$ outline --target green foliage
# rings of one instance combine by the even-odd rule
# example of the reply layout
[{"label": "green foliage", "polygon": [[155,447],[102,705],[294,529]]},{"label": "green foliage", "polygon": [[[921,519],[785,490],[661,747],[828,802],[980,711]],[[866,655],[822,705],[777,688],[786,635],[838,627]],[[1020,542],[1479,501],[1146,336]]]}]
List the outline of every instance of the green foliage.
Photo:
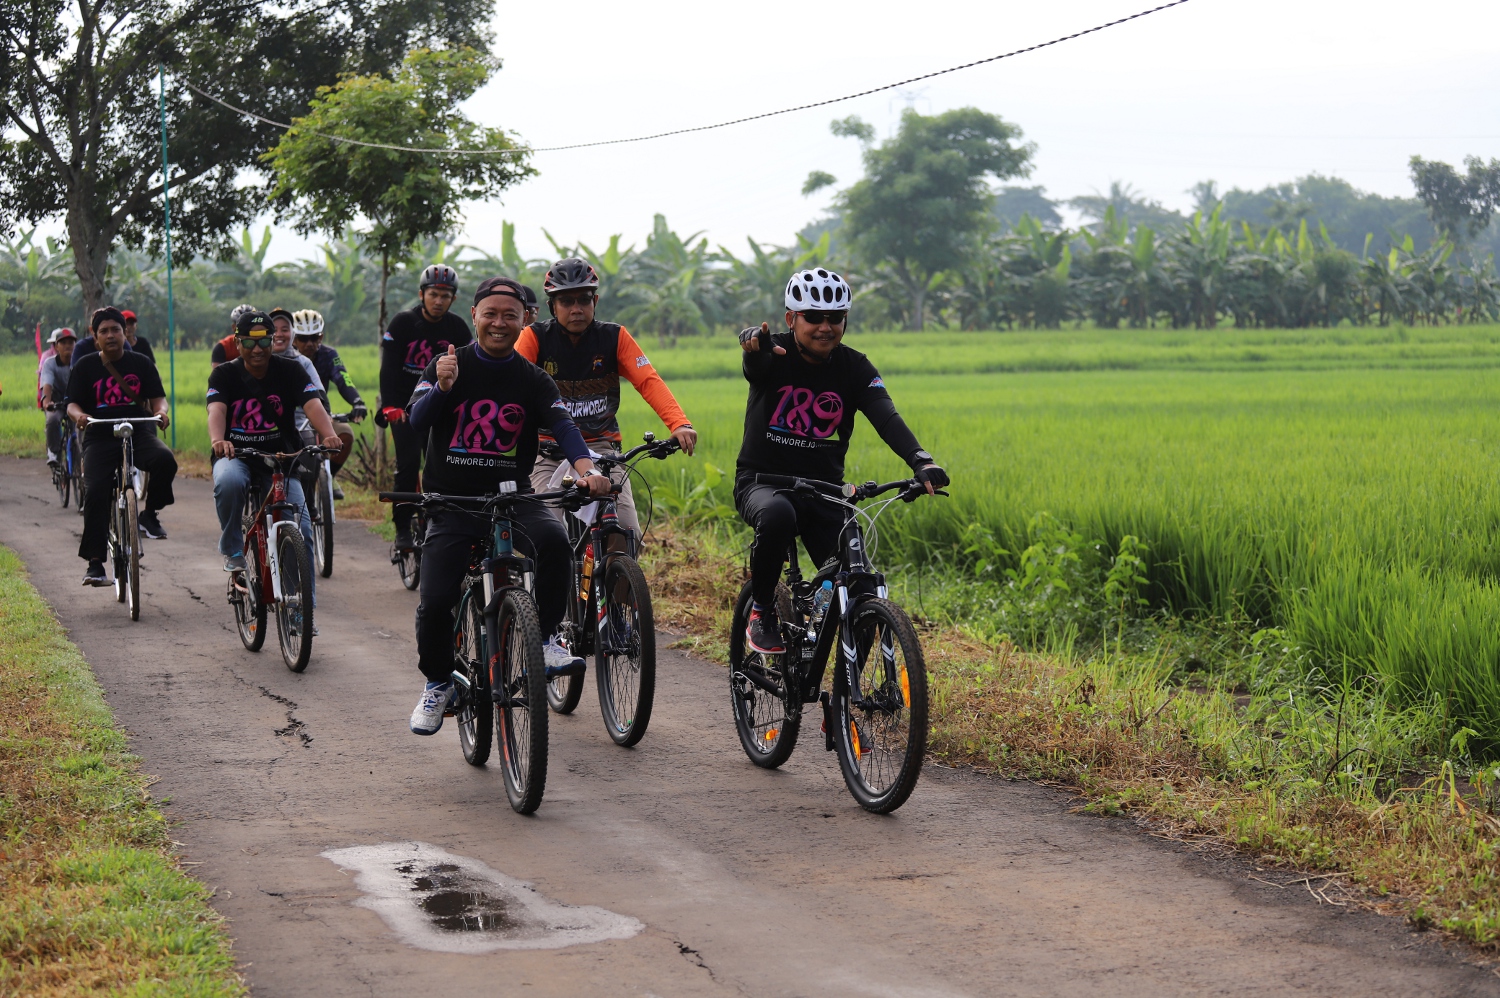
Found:
[{"label": "green foliage", "polygon": [[1500,160],[1492,159],[1487,165],[1481,158],[1471,156],[1466,159],[1467,173],[1462,175],[1447,163],[1423,160],[1419,155],[1410,159],[1410,172],[1419,197],[1425,206],[1435,227],[1448,238],[1456,242],[1471,240],[1487,227],[1496,210],[1500,208]]},{"label": "green foliage", "polygon": [[[273,173],[271,200],[303,232],[339,233],[362,219],[370,225],[364,241],[382,257],[381,322],[385,317],[384,281],[391,257],[399,257],[419,239],[438,236],[458,224],[460,202],[490,196],[534,173],[523,152],[488,155],[431,155],[398,147],[459,150],[518,149],[504,131],[472,122],[458,108],[498,69],[498,61],[469,47],[448,51],[414,50],[391,78],[379,75],[347,76],[331,87],[320,87],[308,110],[262,158]],[[338,138],[392,145],[395,149],[351,145]]]}]

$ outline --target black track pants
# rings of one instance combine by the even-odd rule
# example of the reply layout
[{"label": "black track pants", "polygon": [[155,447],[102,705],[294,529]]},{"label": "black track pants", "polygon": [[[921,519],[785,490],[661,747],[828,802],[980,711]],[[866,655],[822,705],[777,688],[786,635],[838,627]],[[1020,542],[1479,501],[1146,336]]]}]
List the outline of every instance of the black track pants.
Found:
[{"label": "black track pants", "polygon": [[744,521],[753,527],[755,534],[750,557],[753,599],[768,608],[774,599],[775,588],[793,542],[799,534],[814,565],[821,566],[835,553],[845,517],[840,507],[819,498],[779,494],[773,486],[753,484],[753,478],[743,477],[736,482],[735,497],[736,507]]}]

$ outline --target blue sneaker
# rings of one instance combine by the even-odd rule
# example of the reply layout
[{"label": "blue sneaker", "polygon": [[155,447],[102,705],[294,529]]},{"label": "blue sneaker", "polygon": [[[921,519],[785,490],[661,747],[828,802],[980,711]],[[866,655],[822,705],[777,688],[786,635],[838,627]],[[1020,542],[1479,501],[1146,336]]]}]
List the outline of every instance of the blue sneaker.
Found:
[{"label": "blue sneaker", "polygon": [[447,710],[454,700],[456,692],[453,683],[427,683],[420,699],[410,718],[410,728],[413,733],[425,736],[434,734],[440,730]]}]

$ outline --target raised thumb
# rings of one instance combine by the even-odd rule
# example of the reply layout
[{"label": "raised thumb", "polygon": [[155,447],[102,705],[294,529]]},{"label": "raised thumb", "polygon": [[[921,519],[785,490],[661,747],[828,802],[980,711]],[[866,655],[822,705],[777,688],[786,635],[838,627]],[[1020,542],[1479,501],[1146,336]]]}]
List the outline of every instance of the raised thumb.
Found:
[{"label": "raised thumb", "polygon": [[452,357],[456,357],[456,348],[450,343],[447,350],[447,356]]}]

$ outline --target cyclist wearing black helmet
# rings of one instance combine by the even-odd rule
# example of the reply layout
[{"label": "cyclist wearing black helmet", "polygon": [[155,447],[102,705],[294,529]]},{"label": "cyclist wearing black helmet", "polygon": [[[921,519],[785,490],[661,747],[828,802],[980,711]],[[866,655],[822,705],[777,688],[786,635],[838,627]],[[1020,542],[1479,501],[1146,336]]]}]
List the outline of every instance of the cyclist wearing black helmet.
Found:
[{"label": "cyclist wearing black helmet", "polygon": [[[457,272],[450,266],[435,263],[421,272],[419,305],[395,315],[382,337],[379,380],[381,419],[389,422],[395,453],[394,490],[410,492],[417,491],[424,439],[406,423],[406,408],[426,366],[437,357],[445,355],[449,346],[462,347],[473,341],[470,329],[463,319],[449,311],[458,289]],[[409,527],[414,509],[409,505],[396,505],[393,510],[397,547],[409,550],[413,545]]]},{"label": "cyclist wearing black helmet", "polygon": [[734,496],[738,512],[755,531],[750,557],[753,603],[746,634],[749,646],[766,655],[785,651],[775,607],[774,591],[791,545],[799,535],[815,565],[822,565],[836,551],[844,515],[829,504],[755,482],[757,472],[841,483],[856,411],[863,413],[886,444],[911,467],[930,492],[948,485],[948,475],[937,466],[899,415],[879,373],[865,355],[842,345],[852,290],[839,274],[818,268],[796,272],[788,282],[784,298],[786,331],[771,335],[768,322],[741,331],[743,373],[750,386],[742,445],[737,461]]},{"label": "cyclist wearing black helmet", "polygon": [[[555,262],[544,279],[544,289],[553,320],[529,326],[519,338],[514,349],[553,377],[572,418],[590,447],[601,454],[618,454],[622,437],[617,415],[621,400],[620,379],[629,381],[662,420],[685,454],[692,455],[698,436],[672,394],[629,331],[619,324],[596,321],[595,314],[600,282],[595,269],[583,259],[571,258]],[[555,442],[543,432],[543,447],[531,474],[532,486],[544,492],[561,464]],[[640,533],[640,526],[627,477],[616,506],[620,525]]]}]

